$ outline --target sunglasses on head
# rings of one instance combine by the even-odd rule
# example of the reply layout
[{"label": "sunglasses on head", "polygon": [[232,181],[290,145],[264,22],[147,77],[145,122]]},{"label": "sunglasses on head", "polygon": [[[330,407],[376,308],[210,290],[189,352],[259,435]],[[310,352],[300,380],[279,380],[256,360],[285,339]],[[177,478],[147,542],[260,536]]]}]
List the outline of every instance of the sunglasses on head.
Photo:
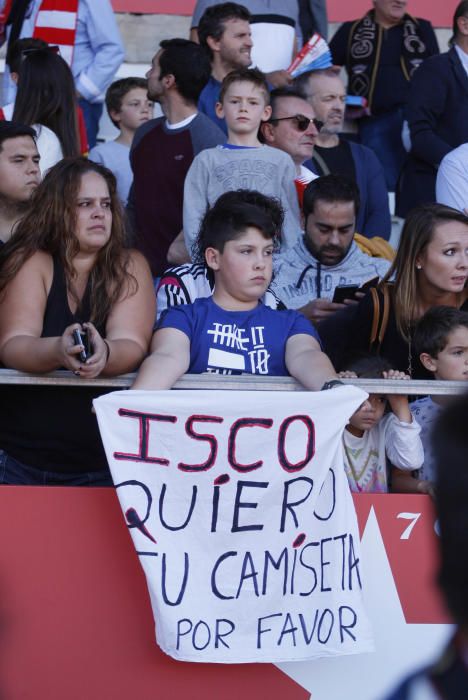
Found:
[{"label": "sunglasses on head", "polygon": [[311,121],[319,132],[323,126],[323,122],[315,118],[311,119],[302,114],[298,114],[293,116],[280,118],[273,118],[268,121],[271,123],[287,120],[292,120],[295,126],[299,131],[304,132],[308,129]]},{"label": "sunglasses on head", "polygon": [[50,45],[46,47],[35,47],[24,49],[20,52],[23,58],[29,55],[39,52],[49,52],[57,54],[60,54],[60,47],[57,45]]}]

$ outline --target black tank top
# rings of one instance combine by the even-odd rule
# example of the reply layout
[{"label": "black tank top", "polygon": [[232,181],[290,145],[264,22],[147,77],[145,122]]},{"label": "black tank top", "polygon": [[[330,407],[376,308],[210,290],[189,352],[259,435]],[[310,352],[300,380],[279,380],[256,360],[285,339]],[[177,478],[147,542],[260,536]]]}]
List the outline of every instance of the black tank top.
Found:
[{"label": "black tank top", "polygon": [[[95,415],[91,411],[93,398],[109,391],[104,388],[100,390],[72,386],[66,387],[4,385],[1,389],[0,412],[0,448],[24,464],[41,470],[62,473],[81,473],[108,469]],[[90,295],[89,284],[86,290],[80,308],[73,314],[69,308],[64,271],[59,261],[54,259],[53,281],[47,300],[41,337],[52,337],[61,336],[66,327],[76,322],[82,323],[89,320],[90,306],[89,301]],[[105,334],[105,323],[97,328],[101,335]]]}]

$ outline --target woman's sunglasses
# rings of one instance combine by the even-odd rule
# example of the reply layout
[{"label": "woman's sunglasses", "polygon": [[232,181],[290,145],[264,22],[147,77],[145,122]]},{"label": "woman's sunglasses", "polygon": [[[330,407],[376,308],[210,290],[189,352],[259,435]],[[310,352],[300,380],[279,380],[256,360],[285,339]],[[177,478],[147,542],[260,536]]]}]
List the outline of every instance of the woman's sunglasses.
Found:
[{"label": "woman's sunglasses", "polygon": [[280,118],[272,118],[268,120],[269,123],[273,123],[286,120],[292,120],[294,124],[298,131],[304,132],[308,129],[311,121],[319,132],[325,123],[315,118],[311,119],[302,114],[298,114],[293,116]]}]

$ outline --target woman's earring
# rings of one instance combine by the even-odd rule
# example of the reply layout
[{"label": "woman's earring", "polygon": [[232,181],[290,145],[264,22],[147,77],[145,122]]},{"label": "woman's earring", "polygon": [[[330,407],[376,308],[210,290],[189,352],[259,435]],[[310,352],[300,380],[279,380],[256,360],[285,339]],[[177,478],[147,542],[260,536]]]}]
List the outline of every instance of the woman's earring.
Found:
[{"label": "woman's earring", "polygon": [[422,268],[421,264],[416,264],[416,268],[419,270],[423,269]]}]

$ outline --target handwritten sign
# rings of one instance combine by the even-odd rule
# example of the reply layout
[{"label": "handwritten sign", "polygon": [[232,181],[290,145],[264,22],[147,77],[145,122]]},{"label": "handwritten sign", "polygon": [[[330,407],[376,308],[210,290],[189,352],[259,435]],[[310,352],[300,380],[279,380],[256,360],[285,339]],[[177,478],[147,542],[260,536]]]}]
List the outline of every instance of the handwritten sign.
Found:
[{"label": "handwritten sign", "polygon": [[372,650],[371,634],[362,603],[362,579],[359,536],[355,512],[343,467],[341,435],[345,423],[367,395],[356,387],[343,387],[320,393],[219,391],[117,392],[98,398],[94,403],[106,452],[124,515],[147,579],[155,620],[158,645],[169,655],[179,660],[227,663],[300,660]]}]

